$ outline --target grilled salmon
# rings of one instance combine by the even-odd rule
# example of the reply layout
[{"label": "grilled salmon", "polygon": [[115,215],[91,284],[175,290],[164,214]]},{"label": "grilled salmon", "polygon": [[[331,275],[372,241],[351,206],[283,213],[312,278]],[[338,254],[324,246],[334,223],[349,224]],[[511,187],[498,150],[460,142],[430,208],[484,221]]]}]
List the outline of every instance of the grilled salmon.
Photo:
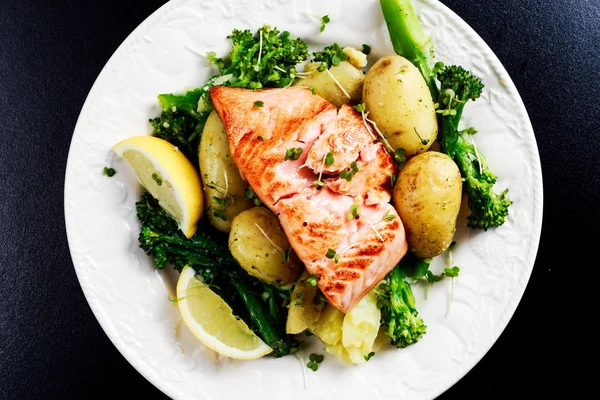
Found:
[{"label": "grilled salmon", "polygon": [[301,87],[255,90],[217,86],[210,89],[211,100],[227,131],[232,157],[241,174],[264,204],[277,215],[293,249],[310,273],[318,278],[318,286],[331,305],[346,313],[391,270],[407,252],[407,244],[403,225],[391,202],[391,176],[397,174],[397,168],[383,146],[366,127],[361,115],[346,104],[338,110],[333,104]]}]

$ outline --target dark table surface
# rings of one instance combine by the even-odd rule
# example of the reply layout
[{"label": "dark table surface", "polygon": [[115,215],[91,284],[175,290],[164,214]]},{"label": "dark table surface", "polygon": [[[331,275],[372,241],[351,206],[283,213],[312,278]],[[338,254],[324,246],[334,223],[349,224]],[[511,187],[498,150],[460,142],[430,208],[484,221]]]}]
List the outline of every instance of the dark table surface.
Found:
[{"label": "dark table surface", "polygon": [[[139,398],[157,399],[166,397],[127,363],[103,332],[85,300],[73,268],[65,232],[63,205],[64,174],[71,136],[86,95],[104,64],[128,34],[165,1],[153,0],[1,0],[0,15],[0,179],[3,188],[0,203],[0,399],[56,399],[123,398],[128,388]],[[544,189],[544,216],[540,246],[532,276],[514,316],[494,346],[466,376],[442,395],[439,399],[470,399],[552,397],[562,389],[581,390],[592,382],[577,373],[578,365],[570,358],[586,352],[575,347],[583,344],[589,353],[597,346],[585,342],[582,335],[589,330],[591,312],[585,315],[585,292],[595,293],[590,267],[599,267],[594,251],[598,246],[600,222],[600,156],[599,127],[600,3],[596,0],[563,1],[541,0],[444,0],[446,4],[469,23],[491,47],[511,75],[525,103],[534,128],[541,158]],[[568,378],[570,372],[581,378]]]}]

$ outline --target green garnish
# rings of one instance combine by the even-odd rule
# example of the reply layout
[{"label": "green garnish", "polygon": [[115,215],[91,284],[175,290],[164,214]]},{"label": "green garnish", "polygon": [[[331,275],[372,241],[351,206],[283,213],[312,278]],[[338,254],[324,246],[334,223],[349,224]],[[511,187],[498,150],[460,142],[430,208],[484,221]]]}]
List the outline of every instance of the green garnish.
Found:
[{"label": "green garnish", "polygon": [[323,32],[325,28],[325,27],[330,21],[330,19],[328,15],[326,15],[322,17],[321,20],[320,32]]},{"label": "green garnish", "polygon": [[311,86],[310,89],[313,95],[316,95],[316,90],[315,88]]},{"label": "green garnish", "polygon": [[396,180],[396,176],[394,174],[390,174],[390,179],[391,187],[393,188],[395,184]]},{"label": "green garnish", "polygon": [[366,107],[364,103],[361,103],[354,106],[353,107],[356,111],[362,113],[366,111]]},{"label": "green garnish", "polygon": [[318,281],[316,277],[314,276],[310,276],[306,281],[310,286],[315,287],[317,286]]},{"label": "green garnish", "polygon": [[151,176],[154,181],[155,181],[158,186],[161,186],[163,181],[162,180],[160,176],[156,173],[153,173]]},{"label": "green garnish", "polygon": [[363,50],[362,51],[365,55],[369,55],[371,51],[371,47],[369,45],[365,44],[361,45],[363,46]]},{"label": "green garnish", "polygon": [[109,177],[111,177],[115,175],[116,174],[116,170],[110,167],[104,167],[103,170],[103,174]]},{"label": "green garnish", "polygon": [[223,220],[223,221],[227,221],[227,218],[223,211],[219,209],[215,209],[213,213],[214,216]]},{"label": "green garnish", "polygon": [[254,206],[259,206],[263,204],[261,200],[257,197],[255,193],[251,187],[248,187],[248,188],[245,193],[246,198],[253,200],[253,203],[256,205]]},{"label": "green garnish", "polygon": [[357,204],[352,204],[352,207],[351,205],[350,210],[347,216],[347,220],[350,221],[353,219],[358,219],[360,214],[360,206],[355,205]]},{"label": "green garnish", "polygon": [[254,104],[254,106],[259,107],[264,107],[264,102],[262,101],[255,101]]},{"label": "green garnish", "polygon": [[339,261],[339,255],[334,249],[330,248],[329,247],[326,254],[326,258],[331,259],[333,259],[337,264]]},{"label": "green garnish", "polygon": [[406,153],[405,149],[401,148],[399,148],[394,151],[394,160],[396,164],[400,167],[406,160],[406,158],[405,153]]},{"label": "green garnish", "polygon": [[414,128],[413,128],[415,132],[419,138],[421,142],[423,145],[427,145],[429,143],[429,139],[425,139],[421,137],[416,128],[415,126]]},{"label": "green garnish", "polygon": [[351,163],[351,169],[350,171],[346,170],[341,171],[340,174],[340,178],[343,179],[347,180],[348,182],[352,181],[353,176],[359,171],[356,160]]},{"label": "green garnish", "polygon": [[326,47],[320,52],[314,52],[312,62],[319,62],[322,64],[316,69],[320,72],[323,72],[333,66],[339,65],[342,61],[346,61],[348,58],[347,54],[345,53],[338,43],[334,43],[333,45]]},{"label": "green garnish", "polygon": [[290,160],[298,160],[304,149],[300,148],[288,148],[286,151],[284,159],[285,161]]},{"label": "green garnish", "polygon": [[444,274],[449,277],[456,278],[454,277],[458,277],[460,269],[458,266],[455,266],[451,268],[444,268]]},{"label": "green garnish", "polygon": [[364,356],[365,361],[369,361],[375,354],[375,352],[370,352],[368,355]]},{"label": "green garnish", "polygon": [[451,268],[444,268],[444,275],[445,275],[452,278],[451,282],[452,282],[451,288],[448,305],[446,312],[446,317],[450,311],[451,306],[453,298],[454,289],[455,283],[455,278],[457,278],[459,274],[460,268],[457,266],[455,266]]},{"label": "green garnish", "polygon": [[320,363],[324,360],[324,357],[325,356],[313,353],[309,355],[309,362],[307,363],[307,367],[312,370],[317,372]]},{"label": "green garnish", "polygon": [[331,151],[326,154],[325,159],[325,163],[327,166],[331,166],[334,162],[334,153],[332,149]]},{"label": "green garnish", "polygon": [[383,220],[388,221],[388,222],[393,220],[395,217],[395,215],[389,210],[387,210],[382,219]]}]

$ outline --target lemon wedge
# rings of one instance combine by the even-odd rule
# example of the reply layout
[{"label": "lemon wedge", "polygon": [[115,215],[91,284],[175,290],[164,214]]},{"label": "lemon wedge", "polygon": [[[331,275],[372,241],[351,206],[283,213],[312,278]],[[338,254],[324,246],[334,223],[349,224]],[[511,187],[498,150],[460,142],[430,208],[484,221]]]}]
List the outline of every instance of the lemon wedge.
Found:
[{"label": "lemon wedge", "polygon": [[213,350],[227,357],[243,360],[250,360],[259,358],[267,354],[271,353],[272,349],[267,345],[253,332],[249,328],[244,321],[233,315],[232,310],[228,304],[205,284],[201,279],[197,277],[194,269],[186,266],[182,271],[177,283],[177,303],[185,324],[200,341]]},{"label": "lemon wedge", "polygon": [[141,185],[158,201],[160,206],[169,213],[178,224],[185,236],[189,238],[196,232],[196,225],[202,214],[204,207],[204,199],[199,174],[190,161],[174,146],[165,140],[152,136],[134,136],[126,139],[113,146],[112,150],[118,156],[126,160],[133,169],[136,176]]}]

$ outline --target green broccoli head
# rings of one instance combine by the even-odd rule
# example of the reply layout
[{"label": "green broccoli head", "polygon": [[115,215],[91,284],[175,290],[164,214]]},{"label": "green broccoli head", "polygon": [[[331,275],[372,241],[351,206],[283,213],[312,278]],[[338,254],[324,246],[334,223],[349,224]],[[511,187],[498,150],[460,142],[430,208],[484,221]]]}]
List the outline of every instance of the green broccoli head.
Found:
[{"label": "green broccoli head", "polygon": [[462,67],[457,65],[445,66],[437,72],[437,78],[440,83],[440,94],[451,90],[458,101],[463,103],[469,100],[475,100],[480,97],[484,86],[481,80]]},{"label": "green broccoli head", "polygon": [[386,333],[391,339],[391,343],[398,348],[403,348],[418,341],[426,332],[427,327],[421,317],[419,317],[415,305],[415,299],[410,284],[405,280],[406,276],[406,271],[397,265],[389,274],[385,280],[381,282],[376,290],[382,315],[381,324],[387,327]]},{"label": "green broccoli head", "polygon": [[277,29],[264,24],[254,35],[248,30],[234,30],[229,37],[232,42],[232,49],[230,53],[230,64],[223,69],[222,74],[231,74],[234,78],[229,82],[232,86],[256,89],[267,87],[285,87],[292,83],[295,78],[295,66],[308,58],[308,51],[306,43],[301,39],[292,39],[289,32],[285,31],[281,32]]},{"label": "green broccoli head", "polygon": [[508,189],[504,190],[500,195],[496,194],[493,190],[493,185],[488,182],[476,179],[468,176],[465,182],[468,188],[468,206],[471,212],[467,219],[467,227],[483,229],[485,231],[489,228],[503,225],[508,214],[509,207],[512,203],[506,196]]}]

